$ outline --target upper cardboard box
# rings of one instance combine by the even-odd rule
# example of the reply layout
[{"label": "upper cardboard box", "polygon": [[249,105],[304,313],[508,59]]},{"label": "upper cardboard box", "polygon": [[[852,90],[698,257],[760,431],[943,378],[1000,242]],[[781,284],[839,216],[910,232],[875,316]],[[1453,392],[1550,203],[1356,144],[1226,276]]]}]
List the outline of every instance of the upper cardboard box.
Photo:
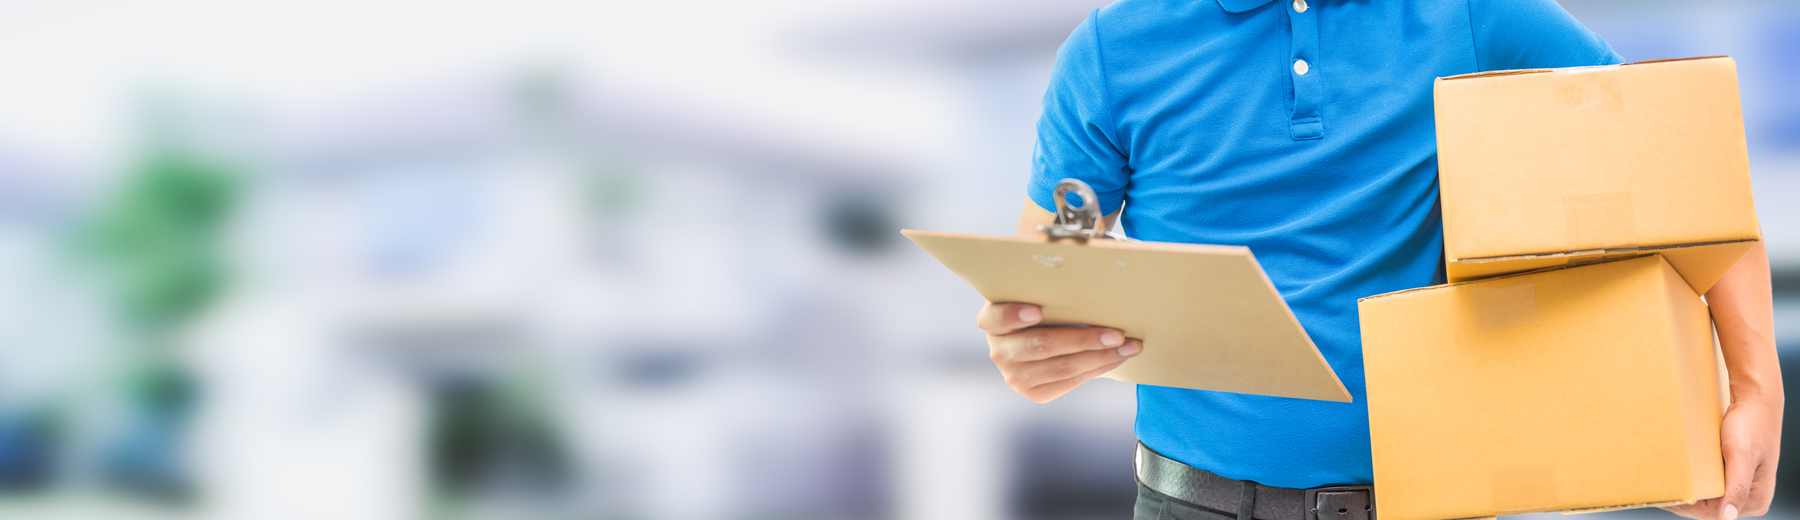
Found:
[{"label": "upper cardboard box", "polygon": [[1752,197],[1735,64],[1729,57],[1640,62],[1615,66],[1505,71],[1441,78],[1434,85],[1447,270],[1452,282],[1650,252],[1661,252],[1697,293],[1704,293],[1761,237]]}]

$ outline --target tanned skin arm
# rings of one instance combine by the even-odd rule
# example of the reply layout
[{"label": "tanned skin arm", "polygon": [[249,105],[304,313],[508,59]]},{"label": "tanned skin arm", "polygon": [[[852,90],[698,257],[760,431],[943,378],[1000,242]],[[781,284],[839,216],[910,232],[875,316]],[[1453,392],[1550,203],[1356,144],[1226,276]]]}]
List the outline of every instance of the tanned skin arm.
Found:
[{"label": "tanned skin arm", "polygon": [[1725,466],[1725,496],[1667,509],[1681,515],[1704,520],[1735,520],[1740,517],[1759,516],[1767,512],[1774,494],[1784,403],[1784,390],[1774,335],[1771,278],[1766,249],[1759,241],[1706,295],[1729,375],[1730,402],[1721,429],[1721,445]]}]

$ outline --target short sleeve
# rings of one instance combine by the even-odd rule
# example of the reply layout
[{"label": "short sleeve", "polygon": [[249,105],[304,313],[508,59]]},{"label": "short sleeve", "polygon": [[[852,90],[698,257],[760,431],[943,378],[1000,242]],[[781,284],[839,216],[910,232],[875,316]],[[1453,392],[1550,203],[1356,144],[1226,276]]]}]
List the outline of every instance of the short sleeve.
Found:
[{"label": "short sleeve", "polygon": [[1553,0],[1468,0],[1478,66],[1481,71],[1608,65],[1622,63],[1623,59],[1602,39],[1584,26]]},{"label": "short sleeve", "polygon": [[1064,178],[1077,178],[1090,185],[1100,199],[1102,214],[1111,214],[1121,206],[1129,179],[1128,161],[1116,136],[1114,119],[1108,100],[1095,10],[1072,34],[1059,49],[1043,104],[1043,113],[1037,125],[1037,137],[1028,189],[1028,196],[1041,207],[1054,212],[1055,206],[1052,196],[1055,185]]}]

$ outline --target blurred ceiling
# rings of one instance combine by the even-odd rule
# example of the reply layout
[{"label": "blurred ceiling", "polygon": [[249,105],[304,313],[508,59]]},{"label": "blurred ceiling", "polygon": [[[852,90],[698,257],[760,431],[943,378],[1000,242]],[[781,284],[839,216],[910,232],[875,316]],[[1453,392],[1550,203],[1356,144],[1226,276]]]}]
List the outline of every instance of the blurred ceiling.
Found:
[{"label": "blurred ceiling", "polygon": [[885,12],[869,13],[809,32],[801,39],[803,46],[827,53],[911,61],[926,61],[955,64],[978,64],[1035,55],[1048,56],[1084,18],[1088,11],[1112,3],[1107,0],[994,0],[953,2],[937,1],[917,3]]}]

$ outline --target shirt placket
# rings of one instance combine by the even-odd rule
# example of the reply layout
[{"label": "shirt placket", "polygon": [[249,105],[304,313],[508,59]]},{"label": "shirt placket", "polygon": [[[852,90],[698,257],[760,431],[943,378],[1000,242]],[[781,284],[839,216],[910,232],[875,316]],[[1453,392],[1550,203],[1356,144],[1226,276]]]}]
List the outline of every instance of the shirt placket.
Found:
[{"label": "shirt placket", "polygon": [[1305,0],[1291,0],[1287,8],[1291,26],[1291,49],[1289,73],[1293,83],[1293,106],[1290,121],[1290,133],[1294,140],[1320,139],[1323,135],[1323,126],[1320,108],[1322,93],[1320,65],[1317,61],[1318,53],[1318,8]]}]

